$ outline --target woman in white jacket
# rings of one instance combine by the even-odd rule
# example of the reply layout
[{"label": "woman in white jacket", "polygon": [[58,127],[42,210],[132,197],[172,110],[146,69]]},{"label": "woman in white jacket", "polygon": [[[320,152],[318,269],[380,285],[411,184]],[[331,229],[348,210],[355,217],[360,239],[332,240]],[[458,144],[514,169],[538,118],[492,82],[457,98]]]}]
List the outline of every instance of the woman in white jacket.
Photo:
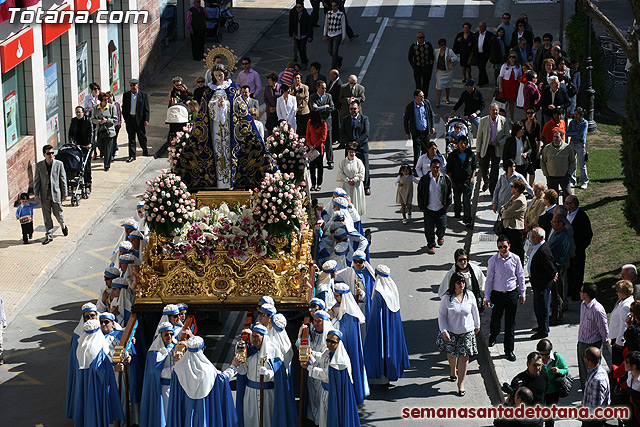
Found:
[{"label": "woman in white jacket", "polygon": [[630,312],[630,306],[634,299],[633,295],[634,287],[630,281],[626,280],[620,280],[613,287],[618,298],[610,314],[609,327],[609,337],[611,338],[612,356],[612,363],[619,366],[623,360],[623,351],[625,346],[624,333],[627,328],[626,319]]},{"label": "woman in white jacket", "polygon": [[294,131],[297,131],[296,118],[297,106],[297,102],[295,96],[290,95],[290,86],[284,83],[281,86],[282,93],[281,97],[277,98],[276,105],[276,109],[277,115],[279,120],[285,120]]}]

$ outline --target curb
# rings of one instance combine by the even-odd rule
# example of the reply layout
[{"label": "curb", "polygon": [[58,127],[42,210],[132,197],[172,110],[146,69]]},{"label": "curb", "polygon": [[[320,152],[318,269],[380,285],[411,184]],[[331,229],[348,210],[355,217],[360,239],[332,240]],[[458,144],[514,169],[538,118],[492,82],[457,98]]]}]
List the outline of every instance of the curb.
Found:
[{"label": "curb", "polygon": [[145,162],[134,171],[130,178],[120,185],[112,195],[104,204],[100,206],[100,210],[90,217],[86,223],[78,232],[76,236],[65,245],[65,246],[43,271],[28,294],[23,299],[14,309],[12,313],[7,320],[9,325],[13,320],[22,310],[44,286],[58,270],[63,263],[68,259],[80,243],[81,243],[88,237],[90,229],[98,222],[100,222],[113,207],[117,201],[148,168],[148,167],[154,159],[154,156],[144,157]]},{"label": "curb", "polygon": [[[482,328],[481,327],[476,339],[479,352],[486,360],[489,368],[486,372],[488,376],[489,381],[485,381],[485,384],[489,392],[488,394],[491,399],[492,393],[493,392],[495,396],[503,396],[501,386],[490,351],[487,344],[487,340],[484,335]],[[473,227],[471,231],[468,235],[468,239],[465,243],[465,248],[469,254],[475,254],[470,250],[474,243],[474,238],[475,222],[479,196],[481,187],[480,183],[481,181],[480,177],[476,177],[476,184],[474,190],[472,212],[474,213],[473,220]]]}]

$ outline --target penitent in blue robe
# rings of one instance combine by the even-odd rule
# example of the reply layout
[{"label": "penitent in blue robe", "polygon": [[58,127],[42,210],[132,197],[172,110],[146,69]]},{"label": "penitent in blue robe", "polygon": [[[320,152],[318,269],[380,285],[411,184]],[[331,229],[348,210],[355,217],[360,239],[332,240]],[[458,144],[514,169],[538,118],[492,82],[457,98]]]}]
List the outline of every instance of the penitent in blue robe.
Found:
[{"label": "penitent in blue robe", "polygon": [[[140,412],[140,427],[165,427],[167,424],[165,416],[162,392],[161,378],[161,374],[166,360],[164,359],[157,363],[157,351],[148,351],[146,360]],[[171,354],[166,357],[172,357]]]},{"label": "penitent in blue robe", "polygon": [[73,418],[74,410],[74,397],[76,381],[76,375],[79,369],[78,365],[76,352],[78,343],[79,336],[74,332],[71,339],[68,367],[68,375],[66,395],[66,418]]},{"label": "penitent in blue robe", "polygon": [[173,427],[235,427],[238,421],[235,409],[227,375],[223,373],[218,374],[211,392],[204,398],[196,400],[189,398],[180,384],[175,371],[172,375],[170,386],[171,390],[169,402],[167,425]]},{"label": "penitent in blue robe", "polygon": [[359,427],[360,423],[354,388],[347,369],[339,370],[329,366],[329,397],[327,419],[327,427]]},{"label": "penitent in blue robe", "polygon": [[371,310],[372,297],[371,297],[375,283],[375,277],[371,275],[371,274],[367,268],[365,268],[359,271],[354,269],[356,276],[361,277],[363,281],[363,285],[366,293],[364,303],[364,310],[365,318],[368,321]]},{"label": "penitent in blue robe", "polygon": [[342,341],[351,361],[353,381],[353,386],[357,404],[363,404],[365,399],[370,393],[369,385],[365,368],[360,330],[358,319],[349,314],[345,313],[340,321],[339,328],[345,338]]},{"label": "penitent in blue robe", "polygon": [[390,311],[384,299],[380,293],[376,292],[373,297],[370,314],[367,318],[367,331],[364,345],[365,365],[369,378],[380,379],[383,375],[391,381],[395,381],[404,376],[404,370],[410,366],[400,312],[394,312]]},{"label": "penitent in blue robe", "polygon": [[[285,427],[294,427],[298,425],[298,420],[297,409],[290,390],[285,367],[282,361],[278,358],[274,358],[267,361],[271,366],[274,372],[274,404],[272,416],[272,426]],[[237,375],[236,411],[238,416],[238,427],[254,427],[249,425],[245,426],[244,419],[244,397],[248,379],[246,375]],[[256,347],[250,347],[247,357],[251,356],[257,352]]]},{"label": "penitent in blue robe", "polygon": [[74,427],[106,427],[118,420],[124,421],[125,419],[111,362],[104,352],[100,351],[88,369],[78,369],[76,373],[73,400],[73,413]]}]

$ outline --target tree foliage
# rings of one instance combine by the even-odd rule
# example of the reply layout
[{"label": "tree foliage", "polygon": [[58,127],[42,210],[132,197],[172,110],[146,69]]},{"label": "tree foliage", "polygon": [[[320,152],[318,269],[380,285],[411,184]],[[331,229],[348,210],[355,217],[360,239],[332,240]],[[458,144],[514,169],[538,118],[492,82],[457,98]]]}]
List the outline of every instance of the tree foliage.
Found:
[{"label": "tree foliage", "polygon": [[[573,15],[568,22],[565,31],[568,40],[567,53],[572,60],[577,59],[580,63],[580,67],[584,70],[586,63],[584,43],[585,31],[585,13],[578,12]],[[592,84],[595,91],[595,107],[598,109],[606,105],[608,96],[605,85],[605,76],[603,68],[597,65],[601,63],[601,54],[594,30],[592,25],[591,30],[591,55],[593,67],[592,72]],[[584,90],[585,80],[584,71],[582,74],[582,87]],[[584,107],[580,101],[580,95],[578,104]]]},{"label": "tree foliage", "polygon": [[[640,170],[638,166],[640,162],[640,69],[638,53],[638,42],[640,38],[640,29],[634,25],[630,38],[626,38],[621,30],[589,0],[576,0],[576,8],[591,17],[602,25],[610,36],[616,41],[625,52],[631,64],[631,68],[627,75],[625,107],[626,117],[622,125],[622,151],[621,155],[624,177],[623,182],[627,190],[628,195],[625,202],[625,216],[629,225],[640,235]],[[636,22],[640,22],[640,0],[629,0]]]}]

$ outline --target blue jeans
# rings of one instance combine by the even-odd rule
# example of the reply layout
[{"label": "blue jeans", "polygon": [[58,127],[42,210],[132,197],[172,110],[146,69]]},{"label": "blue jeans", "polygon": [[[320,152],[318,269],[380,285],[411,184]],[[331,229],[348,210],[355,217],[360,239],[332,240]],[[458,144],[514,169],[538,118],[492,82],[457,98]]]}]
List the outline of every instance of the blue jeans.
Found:
[{"label": "blue jeans", "polygon": [[538,332],[543,333],[549,335],[549,325],[550,303],[550,291],[547,287],[546,289],[533,289],[533,296],[534,312],[537,320],[538,326]]},{"label": "blue jeans", "polygon": [[586,151],[584,143],[572,143],[572,144],[577,156],[577,165],[576,170],[573,171],[570,182],[573,184],[579,183],[578,182],[576,174],[576,171],[579,167],[580,173],[580,177],[579,184],[588,184],[589,181],[587,173],[587,169],[585,159],[586,155]]},{"label": "blue jeans", "polygon": [[[428,209],[424,212],[424,228],[428,248],[435,248],[436,244],[435,235],[439,238],[443,238],[445,234],[447,218],[446,214],[446,210],[443,208],[438,211],[432,211]],[[433,232],[435,227],[435,233]]]}]

